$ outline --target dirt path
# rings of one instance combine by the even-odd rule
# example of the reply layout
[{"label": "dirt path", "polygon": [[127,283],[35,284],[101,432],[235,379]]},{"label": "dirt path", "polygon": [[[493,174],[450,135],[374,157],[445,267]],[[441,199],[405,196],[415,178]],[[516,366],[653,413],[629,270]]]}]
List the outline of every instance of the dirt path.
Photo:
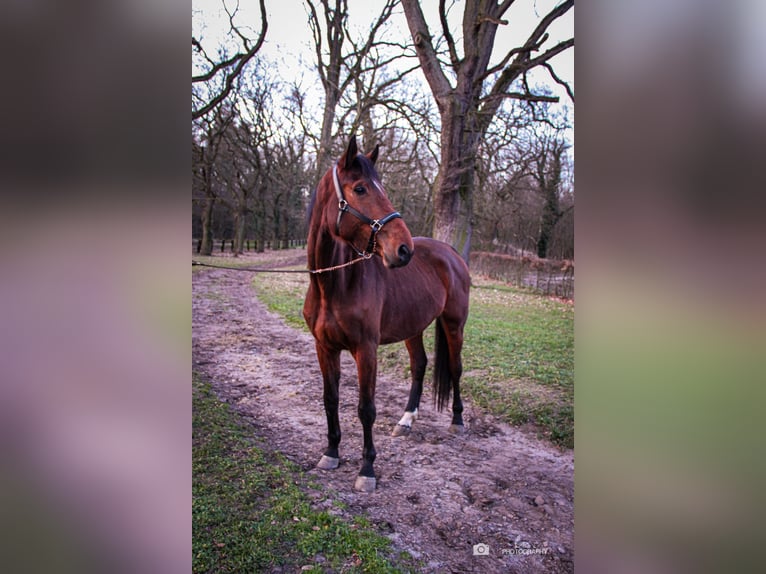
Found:
[{"label": "dirt path", "polygon": [[[425,392],[419,417],[408,437],[393,439],[390,435],[406,404],[409,382],[379,373],[376,400],[378,416],[375,424],[377,489],[373,495],[354,492],[353,483],[361,463],[361,426],[356,415],[356,370],[351,356],[343,352],[341,386],[341,466],[332,472],[313,470],[325,447],[326,429],[321,392],[322,386],[312,336],[285,325],[279,317],[271,313],[256,299],[249,273],[220,270],[205,270],[193,274],[193,368],[211,381],[217,393],[251,420],[257,433],[268,445],[309,471],[327,488],[328,499],[317,504],[335,513],[365,513],[393,542],[397,549],[406,550],[426,564],[425,572],[573,572],[573,456],[477,410],[466,400],[465,420],[468,431],[464,436],[449,435],[450,413],[437,413],[430,405],[430,391]],[[489,545],[489,556],[473,556],[472,546],[481,543]],[[343,501],[348,507],[341,512],[332,501]]]}]

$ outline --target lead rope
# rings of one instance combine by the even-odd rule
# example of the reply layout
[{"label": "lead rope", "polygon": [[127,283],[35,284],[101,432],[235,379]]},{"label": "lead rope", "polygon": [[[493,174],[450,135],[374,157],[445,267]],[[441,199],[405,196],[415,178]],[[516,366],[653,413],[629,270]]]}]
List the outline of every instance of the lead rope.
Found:
[{"label": "lead rope", "polygon": [[345,263],[325,268],[315,269],[308,269],[290,270],[246,267],[238,267],[208,264],[194,260],[192,260],[192,266],[200,266],[219,269],[223,269],[239,271],[266,273],[299,273],[320,274],[336,270],[350,266],[364,260],[370,259],[373,253],[362,253],[359,257]]}]

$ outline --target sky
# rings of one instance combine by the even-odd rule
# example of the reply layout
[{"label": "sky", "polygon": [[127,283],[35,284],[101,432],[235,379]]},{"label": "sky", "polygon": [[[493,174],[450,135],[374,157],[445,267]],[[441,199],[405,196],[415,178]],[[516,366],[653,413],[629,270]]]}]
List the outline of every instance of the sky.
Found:
[{"label": "sky", "polygon": [[[315,55],[304,2],[300,0],[266,0],[268,19],[268,30],[265,43],[259,54],[279,64],[282,78],[303,77],[302,84],[308,92],[319,82],[314,67]],[[491,65],[500,60],[508,50],[523,43],[543,15],[559,2],[550,0],[523,0],[513,4],[504,17],[510,24],[498,27]],[[221,0],[193,0],[193,33],[203,44],[210,54],[215,52],[211,48],[224,38],[229,27],[228,18],[221,9]],[[349,13],[350,25],[364,31],[378,14],[384,2],[380,0],[349,0]],[[255,38],[261,25],[257,0],[241,0],[236,20],[240,25],[249,26],[252,31],[250,35]],[[550,38],[544,46],[550,47],[574,35],[574,9],[549,27]],[[574,50],[570,49],[550,60],[556,73],[574,88]],[[392,17],[387,38],[412,42],[402,8],[398,7]],[[423,0],[421,4],[431,32],[436,36],[440,30],[436,0]],[[455,1],[449,15],[456,42],[460,46],[462,2]],[[572,108],[564,89],[551,81],[547,72],[543,70],[529,78],[533,81],[546,82],[557,95]],[[237,6],[237,0],[226,0],[231,11]],[[425,83],[423,75],[415,74]]]}]

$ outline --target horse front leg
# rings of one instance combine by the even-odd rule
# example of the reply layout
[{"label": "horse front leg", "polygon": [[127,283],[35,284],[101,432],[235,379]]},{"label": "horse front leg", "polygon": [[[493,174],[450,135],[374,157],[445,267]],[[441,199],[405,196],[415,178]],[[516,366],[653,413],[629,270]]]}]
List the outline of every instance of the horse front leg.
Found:
[{"label": "horse front leg", "polygon": [[408,402],[403,416],[394,428],[391,436],[405,436],[409,434],[413,423],[417,417],[420,399],[422,394],[423,382],[427,364],[427,356],[424,347],[422,333],[404,341],[410,356],[410,365],[412,381]]},{"label": "horse front leg", "polygon": [[359,385],[359,394],[358,415],[363,427],[363,457],[362,466],[355,483],[355,489],[364,492],[374,492],[376,485],[376,480],[373,466],[376,456],[373,438],[373,426],[376,418],[375,395],[377,363],[377,345],[370,344],[356,350],[353,354],[357,364]]},{"label": "horse front leg", "polygon": [[323,378],[323,397],[328,429],[328,446],[316,467],[323,470],[331,470],[337,468],[339,464],[339,445],[341,438],[341,432],[338,412],[339,402],[340,356],[340,352],[326,349],[317,342],[316,346],[317,354]]}]

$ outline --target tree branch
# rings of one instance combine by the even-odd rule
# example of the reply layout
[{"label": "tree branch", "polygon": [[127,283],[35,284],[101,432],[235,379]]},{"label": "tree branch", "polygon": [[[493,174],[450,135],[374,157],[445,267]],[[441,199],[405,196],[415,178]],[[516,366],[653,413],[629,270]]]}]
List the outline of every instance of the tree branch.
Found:
[{"label": "tree branch", "polygon": [[418,0],[401,0],[418,57],[425,76],[440,109],[447,105],[445,98],[453,89],[441,66],[438,56],[431,41],[431,36]]},{"label": "tree branch", "polygon": [[558,84],[564,87],[570,99],[574,103],[575,99],[574,94],[569,84],[557,76],[552,67],[549,63],[545,62],[541,65],[546,68],[554,81]]},{"label": "tree branch", "polygon": [[558,96],[551,96],[539,94],[514,92],[508,92],[500,95],[500,97],[533,102],[541,102],[556,103],[560,100]]},{"label": "tree branch", "polygon": [[[215,65],[206,73],[196,76],[192,76],[192,83],[196,83],[208,81],[214,77],[221,69],[228,67],[240,60],[245,55],[239,53],[234,56]],[[192,39],[194,45],[199,47],[199,43],[195,44],[195,40]]]},{"label": "tree branch", "polygon": [[[252,59],[262,46],[265,39],[268,26],[265,4],[265,0],[259,0],[259,4],[261,16],[261,29],[257,41],[246,53],[237,55],[232,60],[236,60],[236,65],[229,75],[226,76],[223,89],[206,104],[196,110],[192,110],[192,119],[197,119],[204,116],[219,105],[231,92],[234,82],[241,73],[245,65]],[[226,67],[232,65],[233,61],[230,61]],[[216,72],[224,68],[219,67]],[[196,80],[197,83],[205,80]]]},{"label": "tree branch", "polygon": [[[371,27],[364,45],[360,49],[354,45],[355,51],[344,59],[348,59],[354,56],[354,61],[353,65],[349,67],[349,72],[340,88],[341,92],[345,92],[346,89],[355,76],[356,76],[369,69],[363,69],[362,66],[364,59],[370,52],[373,46],[377,45],[376,36],[380,29],[390,17],[396,4],[396,0],[387,0],[380,14]],[[346,37],[350,39],[352,37],[346,31]],[[390,59],[389,62],[398,58],[398,56]]]},{"label": "tree branch", "polygon": [[574,46],[574,37],[562,42],[535,58],[528,61],[528,65],[524,69],[525,71],[542,64],[546,62],[553,57],[567,49]]},{"label": "tree branch", "polygon": [[453,38],[449,29],[446,12],[445,5],[446,0],[439,0],[439,16],[442,28],[443,34],[447,44],[451,65],[457,74],[460,65],[460,61],[457,55],[454,38]]},{"label": "tree branch", "polygon": [[498,64],[489,69],[476,80],[481,81],[495,73],[503,69],[510,59],[515,55],[526,53],[539,50],[541,45],[549,38],[547,32],[541,39],[540,41],[530,46],[523,46],[514,48],[510,50]]},{"label": "tree branch", "polygon": [[568,12],[574,6],[574,0],[568,0],[553,8],[541,21],[518,52],[515,58],[502,72],[490,91],[488,100],[482,107],[480,114],[482,118],[482,131],[486,129],[494,116],[502,100],[501,95],[507,92],[514,81],[522,74],[537,66],[545,63],[551,58],[574,45],[574,38],[561,42],[534,59],[529,56],[533,48],[538,47],[547,39],[546,29],[556,20]]},{"label": "tree branch", "polygon": [[326,83],[326,79],[322,54],[322,36],[317,13],[314,4],[309,0],[305,0],[306,4],[309,8],[309,26],[312,32],[314,39],[314,46],[316,51],[317,61],[317,67],[321,82],[324,86]]}]

